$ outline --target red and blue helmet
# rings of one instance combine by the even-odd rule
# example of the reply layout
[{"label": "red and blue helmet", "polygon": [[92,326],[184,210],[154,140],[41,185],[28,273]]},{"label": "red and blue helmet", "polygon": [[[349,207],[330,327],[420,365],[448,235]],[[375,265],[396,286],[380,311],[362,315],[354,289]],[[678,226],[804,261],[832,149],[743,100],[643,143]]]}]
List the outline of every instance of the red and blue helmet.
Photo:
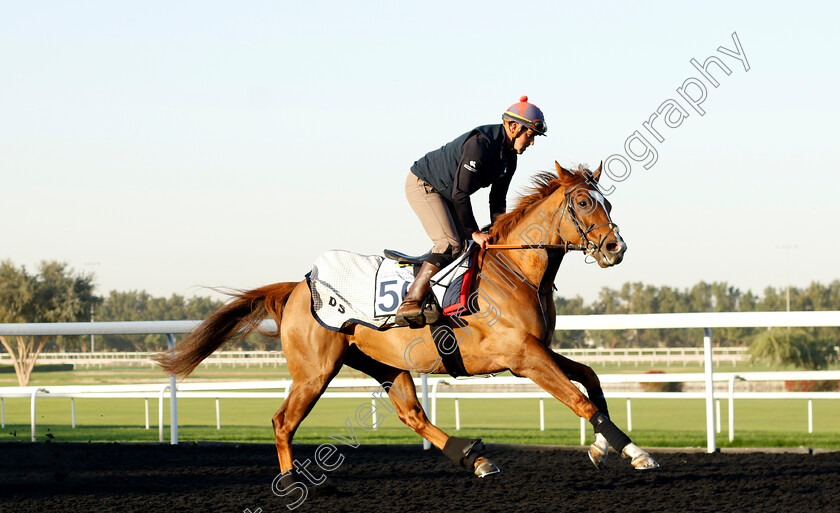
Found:
[{"label": "red and blue helmet", "polygon": [[528,102],[528,97],[523,95],[518,103],[511,105],[504,113],[502,117],[520,124],[531,129],[539,135],[546,135],[547,130],[547,126],[544,115],[538,107]]}]

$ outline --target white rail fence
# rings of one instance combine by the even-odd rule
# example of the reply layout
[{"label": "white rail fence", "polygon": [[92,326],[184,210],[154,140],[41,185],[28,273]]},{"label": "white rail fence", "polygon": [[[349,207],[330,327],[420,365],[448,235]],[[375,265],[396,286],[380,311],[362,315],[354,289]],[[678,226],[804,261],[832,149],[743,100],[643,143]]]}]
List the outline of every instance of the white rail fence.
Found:
[{"label": "white rail fence", "polygon": [[[704,328],[704,371],[705,393],[641,393],[637,392],[611,393],[606,397],[624,397],[629,400],[635,397],[667,398],[696,396],[706,399],[707,452],[716,451],[717,420],[714,382],[722,378],[730,381],[730,423],[733,422],[734,398],[759,398],[772,399],[779,395],[785,398],[820,399],[837,399],[840,393],[824,392],[770,394],[734,392],[734,383],[738,376],[729,374],[714,375],[714,353],[712,349],[711,328],[752,327],[840,326],[840,312],[761,312],[739,313],[641,314],[634,315],[558,316],[556,328],[564,330],[691,328]],[[104,394],[111,398],[116,394],[136,394],[147,399],[157,397],[159,401],[159,431],[163,429],[163,400],[167,393],[170,400],[170,444],[178,444],[177,395],[206,393],[192,397],[224,397],[235,392],[209,392],[201,387],[219,387],[220,383],[206,384],[177,384],[173,375],[167,385],[119,385],[123,387],[140,387],[109,392],[84,390],[90,387],[27,387],[23,390],[12,390],[20,387],[3,387],[0,394],[7,397],[24,395],[31,398],[32,437],[36,432],[35,420],[36,402],[40,393],[54,397],[70,397],[73,411],[75,394]],[[0,324],[0,335],[38,335],[141,334],[167,334],[170,346],[174,345],[174,334],[191,332],[199,321],[142,321],[144,322],[29,324]],[[457,399],[470,397],[467,392],[436,392],[441,383],[453,384],[461,382],[443,378],[429,378],[424,374],[419,381],[422,388],[424,408],[436,419],[436,397],[443,398],[452,393],[458,394]],[[653,375],[636,375],[635,382],[691,381],[699,379],[696,374],[657,374]],[[262,389],[283,386],[284,392],[261,392],[269,397],[283,398],[288,388],[287,382],[260,382],[230,385],[243,388]],[[840,379],[840,371],[824,371],[813,373],[784,373],[790,375],[813,376],[804,378],[777,377],[768,379]],[[544,399],[548,395],[541,392],[497,392],[497,396]],[[429,382],[435,387],[435,405],[429,409]],[[345,385],[338,380],[331,388],[358,387],[360,383]],[[272,321],[264,321],[263,328],[271,330],[276,328]],[[366,393],[362,392],[332,392],[348,398],[348,393]],[[628,414],[628,429],[632,430],[632,417]],[[628,380],[627,375],[613,375],[618,379]],[[742,373],[741,378],[750,374],[768,374],[764,373]],[[734,432],[734,427],[730,424],[730,437]],[[544,429],[544,415],[540,423]],[[376,405],[372,404],[372,416]]]},{"label": "white rail fence", "polygon": [[[565,348],[556,351],[586,365],[609,364],[636,366],[643,364],[674,366],[704,365],[704,347],[670,347],[668,348]],[[153,368],[156,364],[152,359],[156,352],[99,351],[101,352],[45,352],[40,354],[38,360],[39,365],[54,364],[69,364],[75,367],[132,366],[149,366]],[[284,365],[286,361],[282,351],[217,351],[201,362],[201,366],[213,366],[278,367]],[[732,365],[749,362],[750,356],[746,347],[713,347],[715,366]],[[0,365],[11,365],[12,361],[10,355],[0,352]]]},{"label": "white rail fence", "polygon": [[[38,356],[38,365],[57,364],[73,365],[74,369],[79,366],[87,367],[120,366],[148,366],[153,367],[157,365],[151,358],[158,353],[154,352],[102,351],[98,352],[43,352]],[[275,368],[284,365],[286,361],[282,351],[217,351],[200,363],[204,366],[219,366],[228,365],[232,366],[259,367],[269,366]],[[12,365],[11,356],[3,352],[0,356],[0,365]]]}]

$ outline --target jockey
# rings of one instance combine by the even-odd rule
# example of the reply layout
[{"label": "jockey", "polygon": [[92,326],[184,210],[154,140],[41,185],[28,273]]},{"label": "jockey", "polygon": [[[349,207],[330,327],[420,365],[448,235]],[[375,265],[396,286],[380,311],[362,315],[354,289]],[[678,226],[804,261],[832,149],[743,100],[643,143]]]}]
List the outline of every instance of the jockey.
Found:
[{"label": "jockey", "polygon": [[434,245],[430,254],[424,262],[395,315],[395,323],[400,326],[420,326],[437,321],[437,312],[423,311],[422,302],[430,290],[429,279],[459,255],[465,246],[462,241],[471,239],[484,248],[490,241],[490,234],[480,231],[475,219],[469,196],[481,188],[491,186],[489,197],[491,223],[506,210],[506,197],[517,163],[517,156],[533,144],[536,135],[546,135],[547,127],[542,111],[522,96],[519,102],[512,105],[503,114],[501,124],[479,126],[453,140],[439,149],[431,151],[414,163],[406,180],[405,189],[407,199]]}]

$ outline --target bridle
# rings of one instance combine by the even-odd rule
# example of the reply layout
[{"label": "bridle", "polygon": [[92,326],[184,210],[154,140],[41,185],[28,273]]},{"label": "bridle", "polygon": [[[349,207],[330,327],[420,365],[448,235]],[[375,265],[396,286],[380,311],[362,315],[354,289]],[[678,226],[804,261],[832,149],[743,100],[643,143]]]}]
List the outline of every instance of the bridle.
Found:
[{"label": "bridle", "polygon": [[[565,210],[568,214],[580,238],[585,244],[577,245],[585,252],[587,256],[592,256],[596,253],[601,251],[607,239],[610,235],[619,233],[619,227],[614,223],[611,220],[605,204],[603,206],[609,222],[598,225],[591,224],[588,229],[584,230],[577,211],[573,206],[572,195],[576,192],[577,186],[575,188],[566,192],[564,200]],[[590,240],[588,236],[592,231],[605,226],[610,228],[605,234],[599,237],[597,243]],[[584,189],[591,199],[593,197]],[[593,199],[593,211],[595,201]]]},{"label": "bridle", "polygon": [[[583,244],[574,244],[563,240],[558,244],[530,244],[508,245],[489,244],[486,249],[498,249],[502,250],[515,249],[530,249],[561,250],[565,253],[571,251],[583,251],[588,256],[592,256],[596,253],[601,251],[609,235],[619,233],[619,227],[610,220],[610,222],[597,225],[591,224],[588,228],[584,228],[577,211],[573,206],[572,195],[579,191],[576,187],[564,193],[564,201],[561,207],[564,216],[568,215]],[[600,237],[597,242],[590,240],[588,235],[595,230],[605,226],[609,227],[609,231]],[[606,205],[603,206],[609,220],[609,214],[606,210]],[[593,199],[593,209],[595,203]]]}]

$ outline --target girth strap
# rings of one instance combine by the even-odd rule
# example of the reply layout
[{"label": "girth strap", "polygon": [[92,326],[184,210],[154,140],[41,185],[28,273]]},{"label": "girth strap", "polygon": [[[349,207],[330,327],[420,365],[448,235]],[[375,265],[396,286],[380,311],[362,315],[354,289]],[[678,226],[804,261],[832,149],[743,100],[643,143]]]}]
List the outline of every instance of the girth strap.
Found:
[{"label": "girth strap", "polygon": [[451,329],[446,324],[437,324],[430,327],[433,342],[437,352],[446,368],[447,372],[453,377],[466,376],[470,375],[465,368],[459,346],[455,345],[454,350],[448,353],[444,352],[441,347],[441,341],[447,340],[447,338],[454,336]]}]

